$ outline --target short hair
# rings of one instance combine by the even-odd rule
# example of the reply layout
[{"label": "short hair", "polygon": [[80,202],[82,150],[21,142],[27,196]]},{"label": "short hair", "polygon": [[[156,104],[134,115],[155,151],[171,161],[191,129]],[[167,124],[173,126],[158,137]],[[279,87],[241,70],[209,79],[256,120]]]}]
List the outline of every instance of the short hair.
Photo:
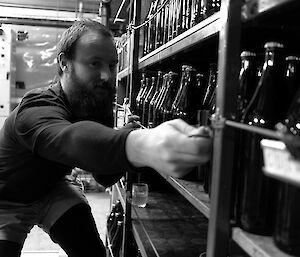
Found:
[{"label": "short hair", "polygon": [[[111,31],[105,26],[99,22],[95,20],[91,19],[80,19],[82,20],[75,21],[72,26],[67,29],[62,35],[60,40],[57,45],[57,56],[58,58],[59,54],[63,52],[68,60],[72,60],[73,59],[76,46],[76,42],[86,33],[84,32],[90,31],[90,30],[99,32],[100,34],[104,36],[113,38],[113,35]],[[57,58],[58,75],[61,76],[63,72],[60,67],[59,63]]]}]

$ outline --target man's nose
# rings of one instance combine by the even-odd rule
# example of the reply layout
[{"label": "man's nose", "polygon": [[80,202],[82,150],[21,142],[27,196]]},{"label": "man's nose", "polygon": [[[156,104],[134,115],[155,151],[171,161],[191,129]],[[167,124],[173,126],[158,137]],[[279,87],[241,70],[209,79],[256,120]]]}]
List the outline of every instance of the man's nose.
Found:
[{"label": "man's nose", "polygon": [[100,79],[104,81],[108,81],[110,80],[112,75],[110,70],[109,67],[102,67],[100,70]]}]

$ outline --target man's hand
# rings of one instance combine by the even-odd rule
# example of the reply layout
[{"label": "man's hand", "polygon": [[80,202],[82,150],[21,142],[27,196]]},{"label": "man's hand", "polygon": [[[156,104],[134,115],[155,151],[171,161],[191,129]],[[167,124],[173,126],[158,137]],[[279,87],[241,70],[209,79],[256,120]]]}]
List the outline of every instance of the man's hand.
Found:
[{"label": "man's hand", "polygon": [[166,122],[153,129],[136,130],[131,132],[128,136],[126,143],[126,151],[128,159],[135,167],[142,167],[147,166],[171,176],[177,177],[181,177],[187,174],[194,167],[209,160],[211,154],[212,144],[211,131],[206,127],[202,127],[196,128],[187,124],[183,120],[178,119]]}]

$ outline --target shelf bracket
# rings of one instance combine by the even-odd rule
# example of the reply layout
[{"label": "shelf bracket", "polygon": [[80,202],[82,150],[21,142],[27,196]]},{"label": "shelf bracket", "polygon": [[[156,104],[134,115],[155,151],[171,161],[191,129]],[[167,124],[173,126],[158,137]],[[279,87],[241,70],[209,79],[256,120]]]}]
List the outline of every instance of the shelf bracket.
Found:
[{"label": "shelf bracket", "polygon": [[220,113],[220,112],[219,108],[216,108],[216,110],[214,114],[212,114],[211,119],[212,128],[215,130],[220,130],[224,129],[226,120]]}]

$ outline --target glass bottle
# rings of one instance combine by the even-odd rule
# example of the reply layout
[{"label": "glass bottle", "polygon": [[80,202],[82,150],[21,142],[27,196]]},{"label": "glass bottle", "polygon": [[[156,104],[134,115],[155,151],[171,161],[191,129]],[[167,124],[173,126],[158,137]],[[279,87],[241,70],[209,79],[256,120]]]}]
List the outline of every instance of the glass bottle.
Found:
[{"label": "glass bottle", "polygon": [[181,32],[183,32],[189,29],[189,19],[190,11],[189,9],[190,5],[190,1],[188,0],[184,0],[180,1],[182,2],[182,19]]},{"label": "glass bottle", "polygon": [[146,88],[146,74],[144,73],[142,73],[142,77],[140,83],[140,88],[136,98],[136,110],[135,110],[138,116],[139,114],[140,116],[140,111],[139,113],[140,107],[140,103],[141,97],[143,94]]},{"label": "glass bottle", "polygon": [[240,121],[244,112],[250,101],[255,89],[258,82],[258,77],[256,63],[256,53],[249,51],[243,51],[240,56],[241,58],[241,67],[239,77],[239,84],[237,96],[237,106],[236,121]]},{"label": "glass bottle", "polygon": [[153,125],[154,119],[154,109],[155,103],[158,98],[161,91],[163,80],[163,75],[164,75],[162,71],[158,71],[156,86],[155,87],[155,91],[153,96],[149,103],[148,120],[148,127],[150,128],[154,127],[154,123]]},{"label": "glass bottle", "polygon": [[[285,82],[288,92],[288,99],[292,101],[295,96],[295,94],[297,91],[300,84],[300,58],[297,56],[288,56],[285,58],[286,62]],[[290,101],[287,102],[290,103]]]},{"label": "glass bottle", "polygon": [[166,90],[167,90],[169,75],[168,73],[167,73],[163,75],[163,80],[162,87],[156,101],[155,102],[153,112],[153,118],[154,116],[153,125],[154,127],[160,124],[162,119],[160,117],[160,113],[161,105],[165,95]]},{"label": "glass bottle", "polygon": [[[280,182],[279,189],[279,195],[277,205],[276,219],[274,235],[274,240],[276,245],[285,252],[296,256],[300,256],[300,218],[300,205],[298,204],[300,200],[300,187],[294,185],[282,182]],[[289,62],[292,60],[298,62],[297,57],[295,58],[287,58],[286,61],[288,62],[286,75],[286,80],[289,80],[293,78],[294,82],[297,81],[298,90],[293,99],[285,120],[283,124],[286,128],[287,135],[293,135],[295,138],[294,142],[300,139],[300,87],[299,80],[294,78],[300,75],[299,70],[291,69]],[[291,76],[290,72],[294,74]],[[294,155],[293,151],[290,152]],[[289,150],[289,146],[287,145]]]},{"label": "glass bottle", "polygon": [[150,15],[149,30],[149,52],[152,52],[156,47],[155,37],[156,33],[156,19],[154,15],[155,15],[157,8],[157,6],[158,0],[154,0],[153,2],[153,6],[152,11]]},{"label": "glass bottle", "polygon": [[199,23],[200,21],[201,2],[201,0],[192,0],[191,9],[191,14],[190,27],[192,27]]},{"label": "glass bottle", "polygon": [[172,26],[171,32],[172,30],[172,37],[170,38],[174,38],[178,35],[177,26],[178,22],[177,17],[179,0],[173,0],[172,15],[172,23],[171,28]]},{"label": "glass bottle", "polygon": [[111,245],[112,251],[114,256],[120,256],[120,253],[122,250],[123,233],[123,221],[118,221],[117,224],[116,230],[113,237],[111,241]]},{"label": "glass bottle", "polygon": [[163,40],[163,44],[164,44],[169,41],[169,12],[170,12],[169,5],[170,7],[169,1],[167,1],[164,8],[164,27]]},{"label": "glass bottle", "polygon": [[199,124],[198,111],[203,109],[202,108],[202,104],[201,100],[203,97],[205,89],[205,77],[203,73],[199,72],[195,74],[195,83],[192,83],[192,84],[189,91],[188,90],[188,95],[190,110],[189,120],[190,124]]},{"label": "glass bottle", "polygon": [[279,248],[285,252],[294,256],[300,256],[300,246],[299,242],[300,238],[300,208],[299,204],[300,198],[300,188],[294,185],[282,182],[281,181],[279,187],[278,206],[276,214],[276,219],[274,235],[274,239],[275,243]]},{"label": "glass bottle", "polygon": [[186,71],[189,66],[187,65],[182,65],[181,68],[181,74],[180,79],[179,88],[172,104],[172,114],[174,119],[178,118],[185,119],[187,115],[185,112],[180,112],[183,110],[179,110],[179,104],[181,100],[182,96],[186,90]]},{"label": "glass bottle", "polygon": [[148,121],[149,105],[152,98],[155,92],[156,78],[157,77],[152,77],[151,80],[151,84],[146,96],[145,97],[143,104],[143,109],[142,124],[146,127],[148,127]]},{"label": "glass bottle", "polygon": [[167,41],[170,41],[173,37],[173,21],[175,17],[173,17],[174,9],[174,0],[169,0],[169,5],[168,16],[169,14],[168,21],[168,30]]},{"label": "glass bottle", "polygon": [[145,88],[141,95],[139,102],[139,115],[142,119],[143,115],[143,108],[145,99],[151,87],[151,82],[150,78],[146,77],[145,82]]},{"label": "glass bottle", "polygon": [[209,68],[209,72],[208,83],[204,96],[202,102],[203,109],[210,110],[211,110],[211,105],[213,102],[215,92],[217,85],[217,66],[215,63],[211,63]]},{"label": "glass bottle", "polygon": [[[278,188],[276,181],[271,178],[264,176],[262,169],[263,165],[263,158],[260,143],[262,136],[253,132],[247,132],[244,137],[243,154],[239,174],[241,174],[240,185],[241,190],[240,201],[241,205],[239,210],[240,216],[239,224],[245,230],[256,234],[271,235],[274,227],[274,214],[276,210],[275,205],[277,196]],[[284,85],[284,48],[282,44],[275,42],[269,42],[265,44],[265,58],[262,73],[256,89],[252,98],[241,120],[251,126],[257,126],[263,128],[273,129],[276,122],[283,120],[285,112],[284,108],[286,99],[285,95],[287,91]]]},{"label": "glass bottle", "polygon": [[163,35],[164,23],[163,25],[164,17],[164,8],[162,8],[161,7],[164,2],[164,0],[158,0],[159,4],[157,8],[157,9],[161,8],[160,10],[157,15],[156,22],[155,39],[155,46],[156,48],[160,47],[163,43]]},{"label": "glass bottle", "polygon": [[194,87],[196,87],[196,71],[192,66],[188,66],[185,68],[184,75],[183,84],[180,91],[179,89],[175,99],[175,100],[172,107],[173,111],[173,115],[177,118],[180,118],[184,120],[189,123],[191,123],[191,117],[193,112],[191,102],[192,96],[193,98],[192,92],[191,92]]},{"label": "glass bottle", "polygon": [[177,73],[170,71],[166,90],[164,97],[162,100],[162,103],[160,109],[161,118],[161,122],[164,122],[171,119],[172,118],[171,111],[172,104],[174,100],[176,93],[178,89],[178,73]]},{"label": "glass bottle", "polygon": [[[239,81],[237,93],[237,102],[236,121],[240,122],[247,106],[253,95],[258,82],[258,74],[256,62],[256,53],[249,51],[243,51],[240,56],[241,60],[241,66],[239,76]],[[243,150],[245,146],[243,145],[244,139],[243,139],[245,131],[241,130],[236,130],[235,150],[234,148],[235,153],[234,170],[232,187],[232,202],[233,218],[237,223],[240,217],[239,213],[240,205],[238,195],[239,197],[242,184],[239,180],[241,177],[238,171],[241,169],[241,157]]]},{"label": "glass bottle", "polygon": [[[149,23],[146,23],[144,27],[144,42],[143,51],[143,55],[145,55],[149,53],[150,41],[150,36],[149,31],[150,33],[150,27]],[[149,10],[147,16],[146,15],[145,21],[149,20],[150,19],[153,7],[153,2],[151,2]]]}]

